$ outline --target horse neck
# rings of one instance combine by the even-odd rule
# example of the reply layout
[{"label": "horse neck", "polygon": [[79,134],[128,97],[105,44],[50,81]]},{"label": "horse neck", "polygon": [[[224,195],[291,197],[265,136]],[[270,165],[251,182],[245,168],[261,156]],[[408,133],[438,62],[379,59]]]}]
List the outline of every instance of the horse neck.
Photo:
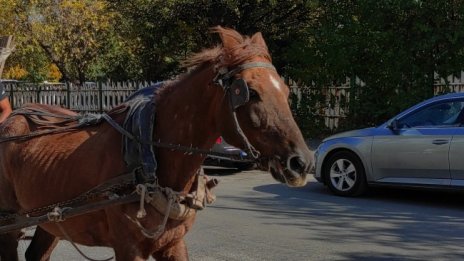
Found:
[{"label": "horse neck", "polygon": [[[158,102],[157,107],[155,131],[155,139],[162,142],[196,147],[206,149],[211,148],[219,134],[215,118],[220,109],[221,101],[222,94],[218,87],[212,84],[214,74],[212,68],[203,68],[205,69],[194,71],[168,88],[173,88],[169,94],[161,98]],[[170,187],[178,191],[188,191],[194,179],[195,175],[200,168],[204,157],[198,154],[186,155],[182,152],[163,149],[157,149],[158,168],[157,173],[160,185]]]}]

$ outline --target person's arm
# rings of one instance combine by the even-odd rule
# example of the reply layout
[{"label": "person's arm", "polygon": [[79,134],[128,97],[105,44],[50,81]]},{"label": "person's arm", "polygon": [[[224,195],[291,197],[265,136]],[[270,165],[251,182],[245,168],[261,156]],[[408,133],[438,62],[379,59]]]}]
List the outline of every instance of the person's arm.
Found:
[{"label": "person's arm", "polygon": [[10,103],[8,99],[9,98],[2,98],[4,99],[0,100],[0,124],[5,121],[7,117],[11,114],[12,110]]}]

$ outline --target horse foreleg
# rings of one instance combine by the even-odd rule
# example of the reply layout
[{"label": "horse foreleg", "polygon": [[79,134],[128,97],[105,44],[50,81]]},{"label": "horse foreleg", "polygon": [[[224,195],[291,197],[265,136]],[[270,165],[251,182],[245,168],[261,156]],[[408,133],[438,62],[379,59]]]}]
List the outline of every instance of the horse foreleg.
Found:
[{"label": "horse foreleg", "polygon": [[30,243],[26,251],[25,256],[27,261],[46,261],[50,259],[50,256],[53,250],[60,240],[47,232],[38,226]]},{"label": "horse foreleg", "polygon": [[18,259],[17,249],[18,247],[18,241],[22,233],[22,232],[17,231],[19,232],[15,232],[4,234],[0,234],[0,260],[11,261],[17,261]]},{"label": "horse foreleg", "polygon": [[176,243],[165,248],[152,254],[152,257],[156,259],[158,261],[188,261],[189,259],[186,245],[184,240],[180,240],[176,242]]}]

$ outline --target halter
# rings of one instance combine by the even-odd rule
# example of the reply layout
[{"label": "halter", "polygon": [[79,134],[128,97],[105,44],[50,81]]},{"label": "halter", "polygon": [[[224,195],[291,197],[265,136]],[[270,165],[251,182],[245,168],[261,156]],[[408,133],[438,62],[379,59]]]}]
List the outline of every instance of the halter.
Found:
[{"label": "halter", "polygon": [[231,113],[234,120],[235,128],[242,141],[245,146],[247,154],[251,155],[255,160],[259,158],[260,154],[259,152],[249,141],[241,128],[236,115],[236,109],[246,104],[249,100],[250,92],[249,87],[246,82],[243,78],[238,78],[232,79],[236,74],[244,70],[252,68],[268,68],[272,70],[276,71],[275,67],[271,63],[263,62],[250,62],[238,66],[230,71],[223,67],[224,68],[219,69],[217,74],[213,81],[216,84],[223,88],[224,92],[229,98],[229,104],[231,108]]}]

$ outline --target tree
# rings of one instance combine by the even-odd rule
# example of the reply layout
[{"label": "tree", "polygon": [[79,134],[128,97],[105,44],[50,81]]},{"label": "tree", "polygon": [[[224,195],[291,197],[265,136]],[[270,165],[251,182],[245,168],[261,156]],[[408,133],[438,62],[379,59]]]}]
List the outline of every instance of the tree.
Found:
[{"label": "tree", "polygon": [[78,80],[83,83],[90,65],[96,60],[101,52],[104,51],[112,32],[112,24],[115,20],[115,14],[108,11],[105,1],[93,1],[61,0],[59,1],[51,0],[45,1],[37,1],[19,2],[26,4],[16,6],[15,12],[19,20],[24,23],[23,33],[30,36],[30,40],[37,45],[41,47],[43,51],[52,62],[57,65],[61,72],[64,80]]},{"label": "tree", "polygon": [[350,97],[350,110],[345,127],[350,128],[373,125],[382,122],[407,107],[434,94],[434,73],[445,76],[464,69],[464,2],[440,0],[436,1],[414,1],[408,0],[386,1],[353,0],[343,1],[329,0],[319,4],[320,15],[316,23],[306,29],[288,51],[289,61],[291,61],[289,73],[293,78],[300,79],[308,85],[314,85],[320,88],[356,75],[365,82],[365,86],[353,86]]},{"label": "tree", "polygon": [[287,46],[292,40],[292,36],[305,28],[312,19],[311,13],[313,1],[292,0],[288,1],[281,0],[271,1],[253,0],[255,1],[233,0],[212,1],[208,0],[173,0],[165,1],[157,0],[153,1],[143,0],[109,0],[113,11],[120,13],[123,19],[118,25],[117,31],[122,33],[125,37],[123,41],[124,49],[129,51],[124,55],[127,59],[117,59],[111,64],[117,64],[114,75],[123,75],[125,70],[128,77],[155,80],[170,78],[180,72],[179,62],[184,59],[191,53],[210,46],[215,40],[209,33],[209,27],[219,25],[236,29],[242,33],[250,35],[259,31],[263,33],[274,57],[274,62],[281,71],[285,69],[285,57],[281,56],[283,47]]}]

